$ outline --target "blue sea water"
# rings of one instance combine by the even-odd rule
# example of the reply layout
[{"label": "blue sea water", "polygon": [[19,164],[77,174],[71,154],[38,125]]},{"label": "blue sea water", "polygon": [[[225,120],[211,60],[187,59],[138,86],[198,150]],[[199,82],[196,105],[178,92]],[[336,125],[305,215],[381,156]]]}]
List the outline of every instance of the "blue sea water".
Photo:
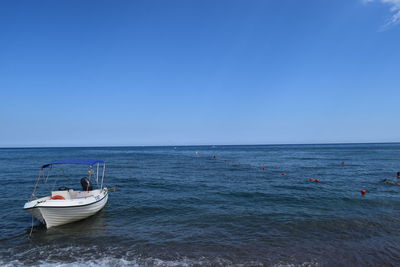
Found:
[{"label": "blue sea water", "polygon": [[[400,186],[387,184],[381,181],[387,179],[396,180],[396,172],[400,170],[400,144],[336,144],[330,145],[206,146],[152,147],[46,148],[0,149],[1,212],[0,217],[0,265],[11,266],[29,265],[40,266],[270,266],[377,266],[396,266],[400,261]],[[40,166],[50,161],[68,158],[96,158],[105,160],[107,164],[106,185],[117,187],[117,191],[110,193],[108,205],[100,213],[83,221],[48,229],[36,222],[30,237],[32,218],[21,209],[30,196]],[[319,183],[309,181],[310,177],[319,179]],[[362,189],[368,190],[364,197],[359,193]],[[76,188],[80,187],[77,175]]]}]

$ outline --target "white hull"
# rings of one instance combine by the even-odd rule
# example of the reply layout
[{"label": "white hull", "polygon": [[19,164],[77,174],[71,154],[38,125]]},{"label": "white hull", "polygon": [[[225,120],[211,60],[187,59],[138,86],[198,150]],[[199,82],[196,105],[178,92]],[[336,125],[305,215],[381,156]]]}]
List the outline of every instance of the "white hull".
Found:
[{"label": "white hull", "polygon": [[98,212],[106,205],[108,198],[107,188],[103,190],[94,190],[93,194],[89,196],[76,199],[58,200],[52,200],[48,197],[43,198],[31,201],[25,204],[24,209],[31,213],[33,216],[46,225],[47,228],[61,225],[81,220],[91,216]]}]

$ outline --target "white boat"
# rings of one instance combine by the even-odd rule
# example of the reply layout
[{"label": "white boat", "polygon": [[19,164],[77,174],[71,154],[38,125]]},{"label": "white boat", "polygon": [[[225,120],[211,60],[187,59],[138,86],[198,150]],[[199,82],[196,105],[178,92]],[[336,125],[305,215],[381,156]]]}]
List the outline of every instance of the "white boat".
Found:
[{"label": "white boat", "polygon": [[[24,205],[24,209],[41,222],[48,228],[65,224],[81,220],[93,215],[102,209],[106,205],[108,198],[108,189],[103,185],[105,174],[105,164],[103,160],[89,159],[70,159],[51,162],[42,166],[31,197],[29,201]],[[54,165],[61,165],[68,164],[83,164],[88,166],[88,176],[81,179],[82,190],[76,190],[64,186],[60,187],[56,190],[51,190],[51,195],[38,198],[36,197],[40,183],[48,187],[49,183],[50,172]],[[95,180],[96,188],[94,189],[92,185],[92,180]],[[100,181],[99,179],[99,171],[103,173]]]}]

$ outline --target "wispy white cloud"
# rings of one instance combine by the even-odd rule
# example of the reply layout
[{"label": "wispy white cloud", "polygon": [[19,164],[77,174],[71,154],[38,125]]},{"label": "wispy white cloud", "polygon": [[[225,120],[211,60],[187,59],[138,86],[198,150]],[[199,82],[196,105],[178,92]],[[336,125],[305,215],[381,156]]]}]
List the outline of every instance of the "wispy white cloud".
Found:
[{"label": "wispy white cloud", "polygon": [[386,28],[400,23],[400,0],[362,0],[366,3],[376,2],[380,2],[386,4],[390,6],[390,10],[392,13],[391,17],[389,18],[383,28]]}]

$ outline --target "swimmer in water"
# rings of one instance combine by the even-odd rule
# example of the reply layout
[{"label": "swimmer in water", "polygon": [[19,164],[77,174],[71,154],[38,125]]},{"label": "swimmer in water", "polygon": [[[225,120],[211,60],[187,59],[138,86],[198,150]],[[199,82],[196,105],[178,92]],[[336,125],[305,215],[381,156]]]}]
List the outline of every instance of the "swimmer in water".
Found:
[{"label": "swimmer in water", "polygon": [[381,181],[387,184],[400,186],[400,181],[395,181],[388,179],[383,179],[385,180]]},{"label": "swimmer in water", "polygon": [[400,186],[400,172],[398,172],[396,173],[397,181],[392,180],[388,179],[383,179],[385,180],[381,181],[387,184],[396,185]]},{"label": "swimmer in water", "polygon": [[396,185],[400,185],[400,183],[392,180],[386,179],[385,179],[381,182],[384,182],[386,184]]}]

